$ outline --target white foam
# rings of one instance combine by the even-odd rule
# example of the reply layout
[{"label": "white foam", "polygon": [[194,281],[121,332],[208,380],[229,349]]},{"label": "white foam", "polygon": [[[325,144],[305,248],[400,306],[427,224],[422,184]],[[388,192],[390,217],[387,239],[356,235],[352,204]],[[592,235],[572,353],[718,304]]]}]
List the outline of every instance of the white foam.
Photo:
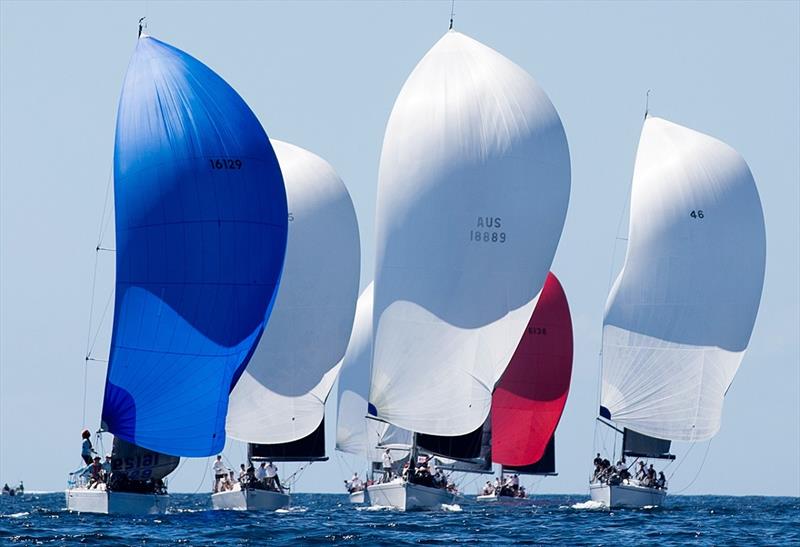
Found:
[{"label": "white foam", "polygon": [[444,502],[441,506],[442,510],[450,512],[461,512],[462,510],[461,506],[457,504],[444,504]]},{"label": "white foam", "polygon": [[582,510],[593,510],[604,509],[607,507],[603,502],[591,500],[587,500],[587,501],[574,504],[570,507],[573,509]]},{"label": "white foam", "polygon": [[29,515],[29,512],[17,512],[19,513],[15,513],[6,515],[2,515],[3,518],[21,518],[25,517]]},{"label": "white foam", "polygon": [[302,513],[307,511],[307,507],[297,506],[296,507],[282,508],[275,510],[275,513],[283,514],[286,513]]}]

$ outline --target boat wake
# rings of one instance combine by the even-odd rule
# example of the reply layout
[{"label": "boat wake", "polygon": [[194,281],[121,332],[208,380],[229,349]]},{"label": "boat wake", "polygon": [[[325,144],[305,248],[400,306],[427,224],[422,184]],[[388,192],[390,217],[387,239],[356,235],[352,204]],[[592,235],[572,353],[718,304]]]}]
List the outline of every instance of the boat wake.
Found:
[{"label": "boat wake", "polygon": [[595,510],[606,509],[606,505],[600,501],[589,500],[573,504],[570,508],[578,510]]},{"label": "boat wake", "polygon": [[391,506],[371,505],[373,506],[368,506],[356,507],[356,510],[361,511],[396,511],[395,507]]},{"label": "boat wake", "polygon": [[296,507],[282,508],[275,510],[275,513],[281,514],[290,513],[303,513],[307,511],[307,507],[298,506]]},{"label": "boat wake", "polygon": [[462,510],[461,506],[458,504],[448,504],[443,503],[441,506],[442,510],[449,512],[461,512]]}]

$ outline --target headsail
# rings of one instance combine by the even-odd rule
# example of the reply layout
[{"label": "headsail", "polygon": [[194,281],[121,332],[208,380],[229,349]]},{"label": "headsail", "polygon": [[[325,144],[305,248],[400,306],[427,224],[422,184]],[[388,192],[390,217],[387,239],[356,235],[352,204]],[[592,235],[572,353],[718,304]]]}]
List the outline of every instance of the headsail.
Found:
[{"label": "headsail", "polygon": [[573,357],[573,335],[569,307],[563,288],[554,274],[549,273],[527,328],[510,362],[493,395],[492,402],[492,448],[493,460],[506,466],[527,466],[539,461],[543,456],[552,438],[565,406],[570,385]]},{"label": "headsail", "polygon": [[286,197],[279,166],[263,128],[241,97],[220,77],[193,57],[160,41],[143,35],[130,62],[119,103],[114,160],[114,183],[116,215],[116,286],[113,331],[103,410],[104,428],[124,440],[161,453],[185,456],[206,456],[222,450],[225,442],[224,427],[229,393],[261,334],[270,311],[283,264],[287,227]]},{"label": "headsail", "polygon": [[373,285],[371,282],[358,299],[351,337],[341,365],[341,372],[339,380],[336,443],[336,449],[346,453],[365,457],[372,461],[381,461],[382,450],[376,448],[380,443],[391,444],[410,445],[412,436],[409,432],[375,420],[367,419],[372,346]]},{"label": "headsail", "polygon": [[719,430],[724,396],[740,364],[749,341],[759,305],[765,270],[765,231],[763,213],[755,182],[746,163],[733,148],[714,138],[659,118],[649,117],[644,122],[633,175],[628,246],[625,262],[607,301],[603,333],[602,405],[607,416],[617,423],[643,434],[667,440],[697,441],[711,438]]},{"label": "headsail", "polygon": [[400,92],[387,125],[380,164],[376,224],[376,262],[374,328],[374,359],[370,395],[379,417],[405,429],[436,435],[462,435],[479,428],[489,414],[492,391],[516,348],[549,269],[562,230],[569,197],[570,163],[566,137],[557,112],[543,91],[524,70],[490,48],[458,32],[450,31],[422,58]]},{"label": "headsail", "polygon": [[[295,442],[311,434],[316,440],[324,416],[326,399],[335,380],[349,340],[355,311],[360,271],[360,246],[357,220],[351,199],[343,182],[327,162],[308,151],[293,145],[272,140],[285,180],[290,217],[287,249],[283,275],[270,320],[244,373],[232,392],[226,430],[233,438],[259,444],[295,443],[294,447],[308,446]],[[294,450],[287,448],[285,454],[302,459]]]}]

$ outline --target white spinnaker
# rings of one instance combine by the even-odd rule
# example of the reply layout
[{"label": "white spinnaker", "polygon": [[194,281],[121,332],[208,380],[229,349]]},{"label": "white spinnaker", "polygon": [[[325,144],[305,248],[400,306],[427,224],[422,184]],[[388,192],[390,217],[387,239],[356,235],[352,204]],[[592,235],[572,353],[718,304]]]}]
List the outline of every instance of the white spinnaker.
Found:
[{"label": "white spinnaker", "polygon": [[339,381],[336,447],[340,451],[364,457],[372,461],[381,461],[382,450],[376,448],[380,442],[410,444],[410,432],[395,428],[379,421],[367,419],[369,388],[372,345],[373,283],[370,283],[358,299],[355,318],[349,344],[342,362]]},{"label": "white spinnaker", "polygon": [[285,181],[290,218],[285,264],[271,317],[248,366],[232,392],[227,417],[226,430],[231,437],[253,443],[271,444],[294,441],[312,433],[323,420],[325,401],[338,373],[339,363],[347,347],[355,311],[360,272],[360,240],[354,207],[344,184],[329,164],[309,151],[287,143],[271,140]]},{"label": "white spinnaker", "polygon": [[719,140],[662,119],[648,117],[643,126],[633,174],[628,248],[624,265],[609,296],[604,320],[602,405],[609,409],[613,421],[647,435],[671,440],[692,441],[710,439],[720,427],[723,398],[739,366],[752,333],[764,281],[766,246],[763,212],[754,179],[746,163],[734,149]]},{"label": "white spinnaker", "polygon": [[402,88],[387,125],[380,164],[376,220],[376,259],[373,368],[370,395],[379,417],[405,429],[436,435],[463,435],[482,425],[490,409],[492,389],[507,365],[530,318],[536,295],[544,284],[563,226],[570,192],[570,161],[566,137],[557,112],[543,91],[523,69],[490,48],[458,32],[448,31],[420,61]]}]

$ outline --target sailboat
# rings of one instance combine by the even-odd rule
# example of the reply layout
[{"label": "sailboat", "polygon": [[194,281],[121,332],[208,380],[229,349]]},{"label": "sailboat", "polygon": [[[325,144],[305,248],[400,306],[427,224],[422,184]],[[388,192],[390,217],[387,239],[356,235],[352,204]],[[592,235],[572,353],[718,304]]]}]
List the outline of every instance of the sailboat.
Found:
[{"label": "sailboat", "polygon": [[[376,219],[376,257],[373,322],[374,341],[369,411],[377,419],[418,434],[455,438],[481,429],[489,414],[493,389],[509,362],[528,323],[550,267],[564,223],[570,188],[570,164],[567,140],[557,112],[541,88],[522,68],[480,42],[451,29],[438,41],[413,70],[397,98],[386,129],[380,163]],[[449,491],[401,478],[367,487],[371,504],[404,509],[436,507],[453,499]],[[416,435],[412,439],[412,461],[417,456]]]},{"label": "sailboat", "polygon": [[103,481],[86,482],[83,470],[72,475],[66,497],[69,510],[100,513],[162,513],[169,503],[163,479],[178,466],[179,457],[205,457],[221,450],[225,442],[225,420],[230,390],[241,373],[264,328],[278,284],[285,252],[287,225],[286,195],[278,162],[261,125],[241,97],[212,70],[184,52],[142,33],[126,74],[118,109],[114,155],[114,188],[116,243],[115,308],[100,430],[114,435],[110,467]]},{"label": "sailboat", "polygon": [[366,480],[362,488],[355,488],[348,492],[350,503],[361,504],[367,501],[366,486],[375,480],[377,472],[381,472],[383,451],[388,447],[393,454],[394,463],[402,462],[408,456],[411,440],[411,433],[383,422],[367,418],[372,348],[373,283],[370,283],[358,299],[351,337],[342,363],[339,377],[336,440],[336,451],[355,456],[369,463],[367,473],[363,476]]},{"label": "sailboat", "polygon": [[[527,475],[555,475],[555,432],[567,401],[573,363],[573,338],[571,318],[566,295],[557,277],[551,271],[548,275],[531,319],[515,352],[492,396],[491,421],[491,458],[494,464],[501,464],[501,479],[506,472]],[[498,491],[477,496],[477,501],[495,501],[505,498],[523,498],[520,488],[503,488]]]},{"label": "sailboat", "polygon": [[[284,178],[289,208],[289,231],[284,272],[269,323],[244,373],[232,392],[226,427],[231,437],[248,443],[248,458],[251,462],[270,461],[326,461],[324,426],[325,402],[337,376],[350,336],[356,305],[360,272],[360,240],[355,210],[345,185],[330,165],[320,157],[295,145],[272,140]],[[218,509],[276,509],[287,506],[290,501],[288,493],[266,489],[258,482],[246,485],[238,484],[233,490],[211,494],[212,506]]]},{"label": "sailboat", "polygon": [[[669,452],[672,441],[698,442],[711,439],[720,428],[724,397],[744,356],[756,318],[764,280],[766,250],[764,217],[756,185],[748,166],[736,150],[717,139],[663,119],[647,115],[643,125],[632,180],[628,245],[624,265],[608,296],[603,325],[602,386],[598,421],[623,436],[622,455],[639,459],[675,459]],[[651,480],[621,479],[617,474],[604,473],[590,484],[591,498],[610,507],[662,505],[668,492],[665,484],[659,489]]]}]

